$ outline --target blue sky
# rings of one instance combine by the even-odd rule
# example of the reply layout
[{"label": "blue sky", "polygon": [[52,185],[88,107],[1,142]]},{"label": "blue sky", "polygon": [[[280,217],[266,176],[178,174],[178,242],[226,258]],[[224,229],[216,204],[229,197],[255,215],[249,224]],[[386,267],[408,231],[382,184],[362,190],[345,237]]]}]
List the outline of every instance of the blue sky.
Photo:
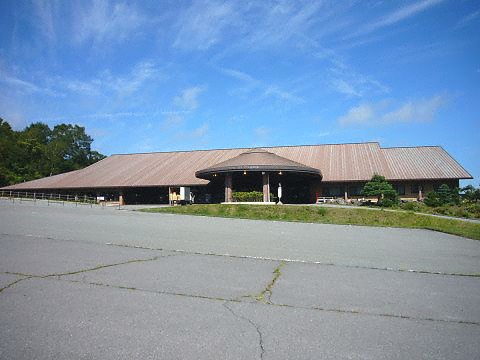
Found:
[{"label": "blue sky", "polygon": [[18,130],[32,122],[41,121],[53,125],[64,122],[82,124],[95,139],[94,147],[104,154],[174,150],[377,141],[383,146],[442,145],[475,177],[473,184],[478,185],[480,176],[480,6],[479,0],[361,1],[141,1],[135,2],[83,1],[22,1],[2,0],[0,5],[0,115]]}]

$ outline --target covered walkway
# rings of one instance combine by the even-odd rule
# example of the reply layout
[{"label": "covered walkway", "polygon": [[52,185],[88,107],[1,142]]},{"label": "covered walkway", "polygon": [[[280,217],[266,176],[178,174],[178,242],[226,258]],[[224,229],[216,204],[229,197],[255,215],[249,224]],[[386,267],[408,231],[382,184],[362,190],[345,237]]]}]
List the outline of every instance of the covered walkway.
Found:
[{"label": "covered walkway", "polygon": [[[276,189],[276,193],[279,197],[278,201],[285,199],[295,199],[295,195],[299,195],[296,191],[303,188],[301,199],[302,201],[309,197],[309,182],[315,180],[321,180],[322,176],[320,170],[312,168],[300,163],[285,158],[262,149],[252,149],[233,158],[198,171],[195,173],[196,177],[218,183],[223,180],[225,191],[225,202],[229,203],[233,202],[233,195],[234,189],[238,191],[250,191],[260,189],[263,193],[263,202],[266,203],[272,202],[272,190]],[[291,189],[293,193],[288,193],[283,190],[286,188]]]}]

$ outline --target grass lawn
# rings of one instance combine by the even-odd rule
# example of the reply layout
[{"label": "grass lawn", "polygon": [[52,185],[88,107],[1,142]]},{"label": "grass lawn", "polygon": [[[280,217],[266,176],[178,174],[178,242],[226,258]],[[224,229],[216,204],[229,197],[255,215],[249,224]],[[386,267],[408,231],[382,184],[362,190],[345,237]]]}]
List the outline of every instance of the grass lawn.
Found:
[{"label": "grass lawn", "polygon": [[374,226],[428,229],[480,240],[480,224],[456,220],[439,218],[426,215],[419,215],[408,212],[370,211],[366,209],[326,208],[314,206],[291,206],[285,205],[281,206],[255,205],[228,205],[215,204],[211,205],[196,205],[143,209],[139,211],[158,213],[166,213],[207,216],[250,219],[286,221],[333,224],[344,224]]}]

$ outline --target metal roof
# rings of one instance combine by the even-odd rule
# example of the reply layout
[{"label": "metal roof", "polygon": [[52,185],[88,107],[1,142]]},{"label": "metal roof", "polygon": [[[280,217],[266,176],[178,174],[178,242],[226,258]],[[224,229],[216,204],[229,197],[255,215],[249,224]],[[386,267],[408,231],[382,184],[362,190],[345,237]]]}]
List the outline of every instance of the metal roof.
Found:
[{"label": "metal roof", "polygon": [[389,179],[395,180],[410,179],[471,179],[472,177],[467,171],[440,146],[424,146],[422,147],[405,147],[383,148],[382,150],[389,166],[390,174]]},{"label": "metal roof", "polygon": [[[473,177],[441,147],[381,148],[378,143],[371,142],[367,143],[268,147],[268,151],[281,157],[321,171],[324,182],[367,181],[375,174],[380,174],[391,180],[428,179],[465,179]],[[139,187],[150,186],[206,185],[208,181],[196,177],[195,172],[236,157],[250,149],[244,148],[231,149],[166,152],[118,155],[112,155],[84,169],[9,186],[4,188],[14,190],[24,189],[99,188]]]},{"label": "metal roof", "polygon": [[300,163],[275,154],[259,148],[246,151],[237,156],[204,169],[199,170],[195,172],[196,177],[207,179],[211,179],[216,173],[239,172],[248,170],[249,171],[280,171],[306,174],[321,177],[321,173],[319,169],[312,168]]}]

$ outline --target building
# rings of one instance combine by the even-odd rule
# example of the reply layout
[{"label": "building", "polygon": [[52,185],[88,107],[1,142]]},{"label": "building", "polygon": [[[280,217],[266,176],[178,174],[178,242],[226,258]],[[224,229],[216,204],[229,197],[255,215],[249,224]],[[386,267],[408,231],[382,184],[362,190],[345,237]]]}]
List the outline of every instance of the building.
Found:
[{"label": "building", "polygon": [[122,154],[112,155],[86,168],[79,170],[5,187],[1,190],[39,192],[99,196],[129,204],[168,203],[173,193],[179,194],[181,190],[188,188],[197,203],[207,203],[230,202],[234,191],[263,191],[265,203],[271,201],[271,194],[276,195],[280,183],[282,187],[282,203],[313,203],[318,197],[353,199],[362,197],[360,193],[363,186],[375,174],[383,175],[390,181],[403,199],[417,199],[445,183],[452,187],[459,186],[459,180],[473,178],[468,172],[440,146],[428,146],[383,148],[376,142],[363,143],[268,147],[260,149],[234,148],[228,149]]}]

